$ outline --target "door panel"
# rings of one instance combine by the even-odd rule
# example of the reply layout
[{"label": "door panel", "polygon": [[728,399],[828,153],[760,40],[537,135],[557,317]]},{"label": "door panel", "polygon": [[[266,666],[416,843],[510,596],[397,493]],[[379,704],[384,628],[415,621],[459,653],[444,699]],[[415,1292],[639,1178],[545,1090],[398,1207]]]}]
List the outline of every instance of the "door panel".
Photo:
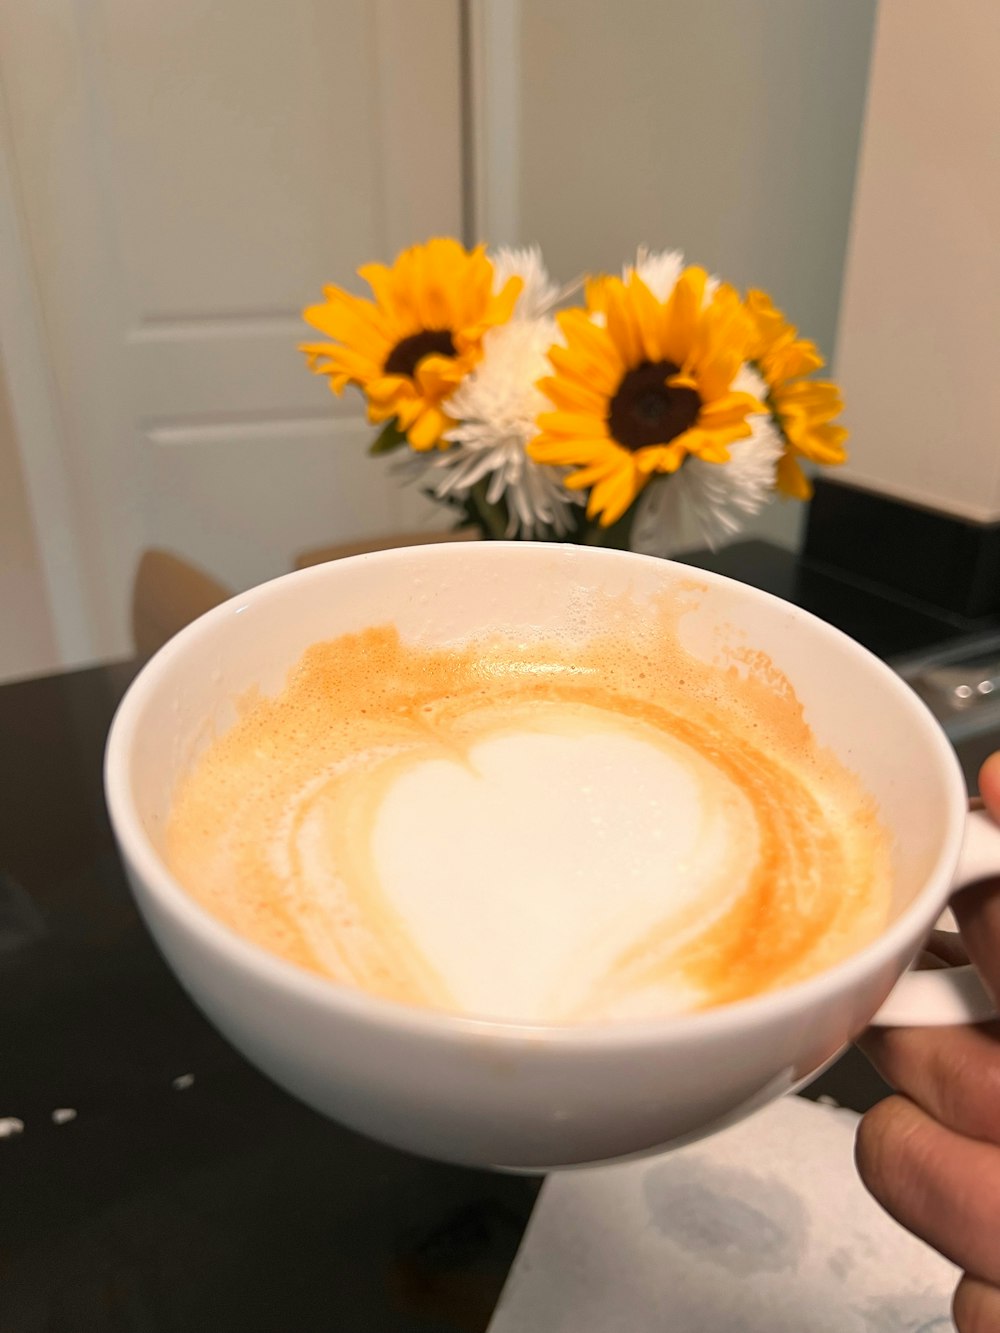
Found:
[{"label": "door panel", "polygon": [[[0,8],[0,57],[13,171],[57,402],[63,462],[72,479],[80,564],[101,654],[128,652],[128,601],[139,555],[151,545],[170,548],[236,589],[285,571],[301,549],[435,522],[433,509],[364,454],[370,432],[357,394],[338,401],[305,368],[296,344],[306,333],[298,312],[329,281],[357,286],[354,268],[434,232],[458,234],[461,224],[460,47],[456,0],[81,0],[26,0]],[[30,441],[24,441],[25,467],[32,467]]]}]

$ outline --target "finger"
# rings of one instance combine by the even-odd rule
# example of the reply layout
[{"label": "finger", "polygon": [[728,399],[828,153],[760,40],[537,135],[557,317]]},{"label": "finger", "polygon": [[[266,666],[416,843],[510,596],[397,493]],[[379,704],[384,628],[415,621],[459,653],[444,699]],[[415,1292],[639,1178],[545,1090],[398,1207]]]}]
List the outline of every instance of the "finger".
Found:
[{"label": "finger", "polygon": [[979,789],[983,804],[996,820],[1000,821],[1000,751],[996,751],[988,757],[980,769],[979,778]]},{"label": "finger", "polygon": [[996,1003],[1000,1004],[1000,877],[981,881],[957,893],[951,902],[970,961],[975,965],[988,992]]},{"label": "finger", "polygon": [[856,1145],[856,1162],[863,1182],[876,1199],[901,1224],[964,1269],[991,1283],[1000,1282],[1000,1148],[964,1138],[939,1124],[906,1098],[895,1096],[877,1104],[860,1122]]},{"label": "finger", "polygon": [[928,953],[950,966],[958,966],[969,963],[968,953],[960,936],[954,931],[935,930],[928,939],[925,948]]},{"label": "finger", "polygon": [[953,1303],[953,1319],[958,1333],[996,1333],[1000,1328],[1000,1289],[979,1279],[966,1274],[962,1279],[956,1291]]},{"label": "finger", "polygon": [[1000,1021],[978,1025],[924,1028],[871,1029],[858,1043],[887,1083],[949,1129],[973,1139],[1000,1145]]},{"label": "finger", "polygon": [[[952,907],[971,961],[975,964],[988,991],[995,1001],[1000,1003],[1000,874],[959,891],[952,900]],[[996,821],[1000,822],[1000,751],[996,751],[987,759],[980,770],[979,785],[983,804]]]}]

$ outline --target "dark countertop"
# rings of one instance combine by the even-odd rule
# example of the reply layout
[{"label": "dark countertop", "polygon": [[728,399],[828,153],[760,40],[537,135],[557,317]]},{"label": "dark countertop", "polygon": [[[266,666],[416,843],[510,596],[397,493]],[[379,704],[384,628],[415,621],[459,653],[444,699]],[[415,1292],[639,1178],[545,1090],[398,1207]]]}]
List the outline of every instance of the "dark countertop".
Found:
[{"label": "dark countertop", "polygon": [[[348,1333],[477,1333],[485,1328],[538,1191],[538,1181],[433,1164],[367,1141],[302,1107],[251,1068],[201,1017],[161,960],[131,904],[105,815],[100,772],[104,740],[114,707],[136,668],[125,663],[0,687],[0,1131],[7,1116],[23,1121],[23,1131],[0,1135],[0,1333],[260,1333],[344,1330]],[[905,653],[970,630],[925,608],[888,602],[871,589],[852,587],[763,543],[747,542],[697,562],[783,595],[834,622],[885,657]],[[857,1052],[850,1053],[808,1090],[862,1110],[885,1089]],[[53,1111],[75,1110],[75,1117],[56,1124]]]},{"label": "dark countertop", "polygon": [[[114,707],[135,668],[124,664],[0,687],[0,1116],[23,1120],[24,1132],[0,1138],[0,1333],[262,1333],[343,1330],[347,1333],[478,1333],[485,1328],[533,1204],[540,1182],[434,1164],[369,1142],[311,1112],[258,1074],[209,1026],[168,971],[137,916],[118,861],[104,808],[100,777],[103,743]],[[76,1110],[75,1120],[56,1125],[51,1114],[62,1107]]]}]

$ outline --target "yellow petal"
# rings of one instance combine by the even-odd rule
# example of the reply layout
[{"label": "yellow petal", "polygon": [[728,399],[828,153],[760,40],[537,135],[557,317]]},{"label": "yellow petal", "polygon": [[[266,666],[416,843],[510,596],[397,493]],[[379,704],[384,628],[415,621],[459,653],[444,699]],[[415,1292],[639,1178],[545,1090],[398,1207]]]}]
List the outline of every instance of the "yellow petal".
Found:
[{"label": "yellow petal", "polygon": [[523,288],[523,279],[518,276],[512,276],[498,294],[492,298],[490,305],[490,324],[506,322],[510,317]]},{"label": "yellow petal", "polygon": [[730,392],[717,399],[703,403],[699,413],[698,424],[707,429],[721,428],[742,421],[750,414],[763,414],[767,407],[752,395],[741,392]]},{"label": "yellow petal", "polygon": [[595,356],[578,346],[566,347],[556,345],[549,349],[547,357],[560,378],[572,380],[589,387],[608,398],[616,392],[625,369],[617,356]]},{"label": "yellow petal", "polygon": [[648,475],[653,472],[670,473],[677,472],[687,455],[688,451],[682,442],[685,438],[687,432],[668,444],[654,446],[638,450],[635,456],[637,469]]},{"label": "yellow petal", "polygon": [[824,360],[813,342],[804,339],[790,341],[788,345],[775,350],[768,362],[768,373],[778,382],[810,374],[824,366]]},{"label": "yellow petal", "polygon": [[564,485],[568,490],[573,491],[587,489],[589,484],[582,473],[576,473],[568,475],[564,480]]},{"label": "yellow petal", "polygon": [[528,457],[539,463],[550,463],[562,467],[575,467],[578,463],[605,470],[616,465],[617,446],[608,440],[572,440],[554,439],[546,435],[537,435],[528,445]]},{"label": "yellow petal", "polygon": [[438,443],[447,424],[445,416],[438,408],[428,407],[419,416],[407,432],[409,443],[416,450],[422,452],[428,450]]},{"label": "yellow petal", "polygon": [[623,451],[616,450],[602,455],[593,462],[573,473],[567,484],[571,481],[573,490],[589,487],[631,466],[630,455]]},{"label": "yellow petal", "polygon": [[543,431],[557,436],[588,439],[607,439],[607,422],[592,414],[563,411],[541,413],[537,422]]},{"label": "yellow petal", "polygon": [[815,421],[827,421],[840,414],[844,405],[837,385],[828,381],[801,380],[783,385],[776,389],[772,396],[780,410],[786,411],[798,408],[805,412]]},{"label": "yellow petal", "polygon": [[755,327],[756,334],[750,353],[753,359],[759,360],[784,337],[793,338],[795,331],[776,307],[768,294],[760,290],[753,289],[747,292],[745,305]]},{"label": "yellow petal", "polygon": [[623,516],[629,506],[644,487],[646,479],[635,467],[624,467],[596,484],[591,493],[588,505],[588,517],[600,516],[600,526],[607,528]]},{"label": "yellow petal", "polygon": [[752,329],[744,308],[729,288],[723,286],[717,291],[705,312],[697,332],[688,368],[697,378],[700,395],[705,402],[727,395],[735,376],[746,357]]},{"label": "yellow petal", "polygon": [[826,465],[837,465],[846,461],[846,451],[843,446],[848,434],[844,427],[821,424],[812,427],[796,419],[785,432],[789,440],[798,452],[812,461]]},{"label": "yellow petal", "polygon": [[833,425],[820,425],[813,430],[813,451],[811,456],[814,461],[829,465],[841,464],[847,461],[847,450],[843,447],[850,433],[845,427]]},{"label": "yellow petal", "polygon": [[[490,306],[493,299],[494,269],[479,247],[465,268],[463,279],[456,291],[456,312],[470,328],[477,326],[484,327],[483,321],[491,321]],[[502,317],[507,318],[508,310]]]},{"label": "yellow petal", "polygon": [[726,396],[744,360],[743,344],[738,341],[734,343],[727,342],[723,336],[715,339],[710,348],[703,354],[696,367],[698,390],[704,403]]},{"label": "yellow petal", "polygon": [[346,318],[362,318],[366,310],[373,313],[377,308],[370,302],[354,297],[338,288],[327,287],[326,298],[323,302],[310,305],[303,310],[302,315],[304,320],[320,331],[334,337],[339,337],[338,326]]},{"label": "yellow petal", "polygon": [[811,484],[803,472],[798,462],[791,452],[787,452],[779,461],[776,472],[776,486],[779,492],[789,497],[801,500],[808,500],[814,492]]},{"label": "yellow petal", "polygon": [[581,439],[554,438],[543,434],[534,438],[527,446],[527,453],[534,461],[563,466],[571,466],[579,464],[589,464],[606,458],[610,442]]},{"label": "yellow petal", "polygon": [[407,377],[395,375],[385,375],[369,381],[365,386],[365,391],[370,400],[380,403],[386,403],[395,401],[402,397],[411,397],[413,393],[412,383]]},{"label": "yellow petal", "polygon": [[661,319],[662,307],[643,280],[637,274],[633,274],[629,286],[635,318],[638,328],[645,360],[655,363],[664,359],[665,355],[661,339]]},{"label": "yellow petal", "polygon": [[363,386],[378,369],[369,359],[348,349],[331,344],[311,345],[307,344],[302,347],[306,354],[309,367],[314,373],[321,374],[335,375],[347,382],[351,382]]},{"label": "yellow petal", "polygon": [[587,353],[597,364],[605,364],[615,369],[619,376],[625,368],[625,362],[618,348],[606,330],[595,325],[581,310],[562,311],[557,317],[557,321],[565,336],[569,348]]},{"label": "yellow petal", "polygon": [[615,345],[625,366],[631,368],[639,365],[644,358],[644,353],[638,322],[633,318],[631,301],[628,293],[619,280],[609,280],[606,285],[606,306],[607,334]]},{"label": "yellow petal", "polygon": [[608,399],[590,385],[575,379],[556,377],[546,377],[538,382],[538,387],[557,408],[571,412],[578,411],[606,418],[608,406]]},{"label": "yellow petal", "polygon": [[396,414],[400,429],[405,432],[412,426],[424,409],[424,405],[420,398],[415,395],[407,399],[401,399],[396,402]]},{"label": "yellow petal", "polygon": [[421,359],[417,366],[413,377],[420,393],[429,399],[438,399],[449,395],[462,380],[464,368],[454,358],[433,354]]},{"label": "yellow petal", "polygon": [[[707,462],[724,463],[731,459],[724,436],[719,433],[700,430],[696,427],[678,437],[677,443],[682,444],[690,453]],[[749,427],[745,433],[749,434]]]},{"label": "yellow petal", "polygon": [[665,357],[680,367],[684,366],[693,347],[702,309],[707,273],[698,266],[690,266],[682,272],[664,306],[661,319],[661,343]]},{"label": "yellow petal", "polygon": [[382,263],[370,263],[359,267],[358,274],[371,288],[376,301],[379,305],[387,307],[393,304],[393,280],[392,271]]}]

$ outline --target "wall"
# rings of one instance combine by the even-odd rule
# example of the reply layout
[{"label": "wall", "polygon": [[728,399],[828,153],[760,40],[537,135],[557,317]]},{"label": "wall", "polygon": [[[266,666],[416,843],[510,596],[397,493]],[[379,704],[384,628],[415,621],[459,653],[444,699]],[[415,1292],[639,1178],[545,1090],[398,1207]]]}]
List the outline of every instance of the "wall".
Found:
[{"label": "wall", "polygon": [[[520,240],[537,240],[563,278],[596,267],[618,267],[639,241],[654,247],[675,247],[738,284],[763,286],[827,352],[832,354],[876,4],[871,0],[635,0],[520,0],[520,163],[517,185]],[[788,544],[796,543],[802,507],[775,503],[758,521],[757,529]]]},{"label": "wall", "polygon": [[3,372],[0,365],[0,681],[57,669],[58,653],[48,611],[46,592],[27,501]]},{"label": "wall", "polygon": [[840,334],[840,365],[854,437],[849,479],[878,491],[983,522],[1000,521],[1000,381],[996,369],[1000,337],[1000,84],[996,73],[1000,50],[1000,7],[995,0],[964,0],[960,6],[942,6],[935,0],[882,0],[873,59],[869,111],[862,154]]}]

